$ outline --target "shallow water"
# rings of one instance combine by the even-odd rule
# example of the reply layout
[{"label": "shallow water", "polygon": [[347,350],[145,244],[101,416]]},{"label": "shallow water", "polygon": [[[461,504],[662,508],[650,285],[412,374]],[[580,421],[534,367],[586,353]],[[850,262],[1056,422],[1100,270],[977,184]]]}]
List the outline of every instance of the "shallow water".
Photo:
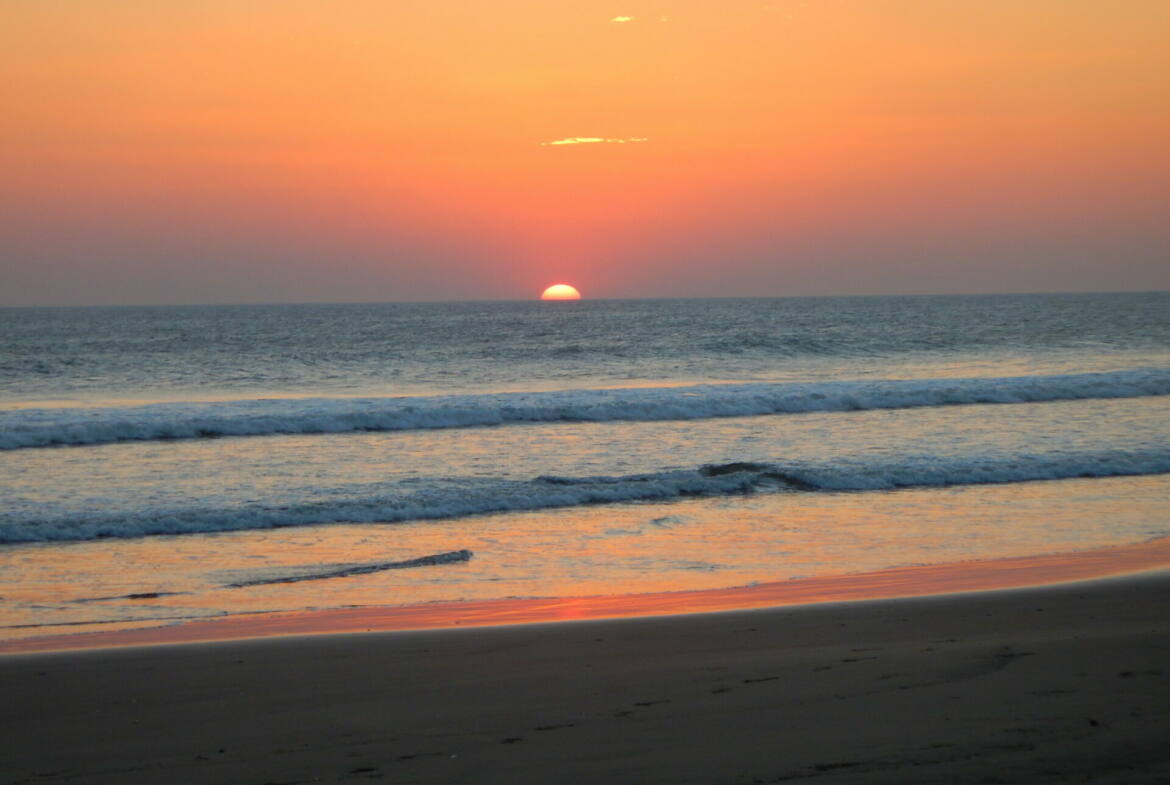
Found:
[{"label": "shallow water", "polygon": [[[180,620],[243,613],[522,597],[564,597],[733,587],[794,578],[857,573],[893,567],[1064,552],[1137,542],[1169,534],[1166,515],[1170,475],[894,490],[881,493],[767,494],[649,503],[592,506],[391,525],[332,525],[201,535],[13,546],[0,553],[0,593],[5,613],[0,639],[59,632],[43,625],[69,625],[69,632],[120,627],[134,620]],[[382,564],[461,549],[474,552],[469,562],[371,572],[363,575],[231,588],[244,581],[331,572],[341,566]],[[167,596],[130,598],[126,595],[155,593]]]}]

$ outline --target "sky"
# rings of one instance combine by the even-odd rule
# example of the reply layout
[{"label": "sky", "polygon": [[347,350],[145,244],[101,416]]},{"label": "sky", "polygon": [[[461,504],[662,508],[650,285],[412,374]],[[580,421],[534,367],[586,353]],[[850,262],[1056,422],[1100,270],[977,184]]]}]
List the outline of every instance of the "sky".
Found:
[{"label": "sky", "polygon": [[1170,289],[1170,6],[1166,0],[557,0],[3,0],[0,17],[0,306],[52,305],[533,299],[550,283],[568,282],[590,297],[773,296]]}]

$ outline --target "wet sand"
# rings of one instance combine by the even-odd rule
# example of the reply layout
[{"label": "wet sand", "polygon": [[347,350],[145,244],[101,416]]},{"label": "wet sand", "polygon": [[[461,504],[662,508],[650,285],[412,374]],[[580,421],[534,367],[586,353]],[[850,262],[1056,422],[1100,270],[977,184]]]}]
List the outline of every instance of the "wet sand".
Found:
[{"label": "wet sand", "polygon": [[0,654],[10,653],[194,642],[298,635],[424,629],[650,616],[775,607],[839,601],[919,596],[1042,585],[1135,573],[1170,566],[1170,537],[1141,543],[1054,554],[896,568],[860,573],[778,581],[742,587],[619,595],[426,603],[402,606],[366,606],[316,611],[244,613],[224,618],[158,626],[157,622],[117,625],[115,629],[71,634],[68,625],[48,635],[0,640]]},{"label": "wet sand", "polygon": [[1027,783],[1153,783],[1170,779],[1170,577],[1164,571],[1045,587],[684,615],[452,629],[307,636],[0,656],[0,783],[288,783],[380,781],[390,783]]}]

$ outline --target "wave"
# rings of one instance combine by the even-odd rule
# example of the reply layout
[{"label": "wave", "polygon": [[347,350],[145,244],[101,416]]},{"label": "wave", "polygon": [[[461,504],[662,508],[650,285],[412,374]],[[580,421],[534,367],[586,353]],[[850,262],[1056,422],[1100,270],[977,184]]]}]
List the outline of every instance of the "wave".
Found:
[{"label": "wave", "polygon": [[346,399],[322,398],[163,403],[127,407],[28,409],[0,412],[0,450],[68,445],[96,445],[120,442],[286,434],[309,434],[474,427],[524,423],[683,420],[722,417],[980,404],[1039,402],[1095,398],[1122,398],[1170,395],[1170,369],[1149,368],[1106,373],[988,378],[718,384],[678,387],[574,390],[544,392]]},{"label": "wave", "polygon": [[398,561],[340,565],[336,565],[324,570],[320,564],[308,572],[288,573],[286,568],[284,573],[279,575],[246,579],[225,584],[227,588],[243,588],[255,586],[298,582],[356,576],[391,570],[430,566],[436,566],[470,561],[473,554],[470,550],[464,549]]},{"label": "wave", "polygon": [[[227,583],[222,584],[224,588],[241,588],[357,576],[392,570],[469,562],[474,553],[467,548],[396,561],[324,565],[318,564],[298,568],[286,566],[259,570],[230,570],[225,572],[238,574],[242,572],[251,577],[238,577]],[[85,603],[127,600],[149,600],[190,594],[193,592],[159,591],[148,591],[111,596],[91,597],[68,600],[73,603]]]},{"label": "wave", "polygon": [[464,478],[434,478],[405,491],[392,489],[332,501],[210,508],[143,509],[121,513],[89,512],[20,519],[14,513],[0,518],[0,543],[70,541],[346,523],[389,523],[463,517],[500,512],[566,508],[591,504],[651,501],[757,493],[875,491],[898,489],[1170,473],[1170,447],[1157,450],[945,458],[927,455],[844,461],[830,464],[735,462],[633,475],[572,477],[544,476],[519,481]]}]

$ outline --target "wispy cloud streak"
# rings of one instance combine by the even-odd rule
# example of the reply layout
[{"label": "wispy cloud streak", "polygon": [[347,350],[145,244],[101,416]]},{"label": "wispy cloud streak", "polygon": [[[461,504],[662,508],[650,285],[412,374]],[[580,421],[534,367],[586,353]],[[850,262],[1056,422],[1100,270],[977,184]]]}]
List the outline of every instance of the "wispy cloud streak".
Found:
[{"label": "wispy cloud streak", "polygon": [[540,142],[541,146],[557,146],[587,144],[617,144],[640,143],[650,141],[645,137],[614,138],[596,137],[571,137],[552,141]]},{"label": "wispy cloud streak", "polygon": [[[610,19],[609,22],[614,23],[626,23],[638,20],[640,17],[620,15]],[[660,15],[657,20],[660,22],[669,22],[669,17],[665,15]]]}]

